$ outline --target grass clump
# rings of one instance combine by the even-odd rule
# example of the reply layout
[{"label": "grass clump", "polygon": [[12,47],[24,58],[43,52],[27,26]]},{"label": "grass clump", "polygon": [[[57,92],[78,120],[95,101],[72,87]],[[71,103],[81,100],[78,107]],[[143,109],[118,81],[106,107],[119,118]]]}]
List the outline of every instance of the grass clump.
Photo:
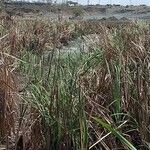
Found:
[{"label": "grass clump", "polygon": [[74,17],[82,17],[84,14],[84,9],[82,7],[78,6],[77,6],[73,8],[73,13]]},{"label": "grass clump", "polygon": [[[19,76],[19,83],[17,82],[19,89],[16,93],[19,95],[16,106],[19,118],[19,127],[17,126],[17,131],[12,135],[16,137],[15,147],[19,147],[19,140],[22,139],[24,148],[37,149],[50,149],[54,150],[71,149],[75,150],[96,149],[111,149],[115,148],[128,149],[148,149],[147,145],[150,143],[149,139],[149,72],[149,42],[150,38],[149,33],[149,24],[144,25],[135,22],[123,25],[109,26],[94,22],[94,23],[85,21],[76,23],[70,22],[45,22],[45,23],[37,21],[33,22],[27,21],[22,21],[10,27],[10,29],[5,29],[9,35],[9,39],[3,39],[2,53],[6,55],[5,61],[9,60],[10,68],[15,75]],[[80,38],[88,48],[82,47],[78,50],[74,52],[66,52],[62,50],[65,45],[60,45],[60,43],[67,42]],[[6,144],[5,133],[3,143]],[[92,48],[89,46],[92,40]],[[16,125],[18,121],[14,120]],[[76,34],[75,38],[71,37]],[[30,32],[26,32],[28,29]]]}]

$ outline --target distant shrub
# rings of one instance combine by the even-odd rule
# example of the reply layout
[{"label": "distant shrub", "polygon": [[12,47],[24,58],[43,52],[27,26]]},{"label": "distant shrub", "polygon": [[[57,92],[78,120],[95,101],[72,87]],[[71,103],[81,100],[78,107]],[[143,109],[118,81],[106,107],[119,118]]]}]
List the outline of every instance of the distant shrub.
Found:
[{"label": "distant shrub", "polygon": [[76,6],[78,7],[74,7],[73,10],[73,14],[75,17],[79,17],[83,16],[84,12],[84,9],[82,7]]},{"label": "distant shrub", "polygon": [[105,5],[109,8],[112,8],[112,5],[110,4]]},{"label": "distant shrub", "polygon": [[3,4],[1,0],[0,2],[0,13],[1,13],[3,9]]}]

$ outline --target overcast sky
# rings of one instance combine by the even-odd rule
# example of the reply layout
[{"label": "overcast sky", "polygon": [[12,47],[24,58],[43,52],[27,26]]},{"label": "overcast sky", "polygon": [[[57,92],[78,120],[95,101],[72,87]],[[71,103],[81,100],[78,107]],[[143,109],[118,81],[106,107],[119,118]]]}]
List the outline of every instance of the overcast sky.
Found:
[{"label": "overcast sky", "polygon": [[[90,2],[90,4],[100,4],[98,3],[103,4],[115,4],[128,5],[132,4],[133,5],[138,5],[143,4],[150,5],[150,0],[89,0]],[[88,0],[70,0],[72,1],[79,2],[77,3],[84,4],[85,6],[85,3],[86,5]],[[68,0],[54,0],[52,1],[62,2],[63,1],[64,2]],[[34,0],[32,1],[36,1],[38,0]],[[29,0],[31,1],[33,0]]]},{"label": "overcast sky", "polygon": [[[131,4],[136,5],[143,4],[150,5],[150,0],[90,0],[90,3],[93,4],[101,3],[102,4],[111,4],[109,3],[118,4],[126,5]],[[73,1],[77,1],[82,4],[87,4],[87,0],[75,0]]]},{"label": "overcast sky", "polygon": [[[128,5],[133,4],[131,5],[136,5],[145,4],[150,6],[150,0],[90,0],[88,1],[90,1],[90,4],[115,4]],[[88,3],[86,2],[89,0],[71,0],[72,1],[74,1],[84,5]],[[55,1],[60,2],[64,1],[63,2],[67,1],[67,0],[52,0],[54,2]],[[41,0],[23,0],[26,1],[31,1],[29,2],[36,1],[43,1]],[[69,0],[68,1],[71,1]]]},{"label": "overcast sky", "polygon": [[[91,4],[97,3],[101,2],[99,3],[104,4],[110,3],[109,4],[111,3],[118,4],[126,5],[131,4],[135,5],[144,4],[150,5],[150,0],[91,0]],[[77,0],[82,3],[87,3],[87,0]]]}]

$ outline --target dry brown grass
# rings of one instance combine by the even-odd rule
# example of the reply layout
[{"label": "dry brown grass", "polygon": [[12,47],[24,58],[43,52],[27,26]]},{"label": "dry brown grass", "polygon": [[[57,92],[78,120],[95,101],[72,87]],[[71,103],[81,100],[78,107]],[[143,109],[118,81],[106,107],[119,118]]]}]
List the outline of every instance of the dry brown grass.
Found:
[{"label": "dry brown grass", "polygon": [[17,133],[16,134],[17,123],[18,113],[19,113],[17,109],[17,104],[18,98],[16,93],[17,91],[16,86],[14,82],[13,76],[8,65],[8,64],[5,63],[9,61],[8,60],[6,61],[4,56],[1,53],[0,70],[0,77],[1,75],[0,84],[0,102],[1,106],[0,111],[1,109],[0,125],[1,141],[6,144],[6,143],[11,146],[15,140],[16,139],[12,139],[12,137],[16,138],[15,137]]},{"label": "dry brown grass", "polygon": [[[39,150],[52,148],[53,149],[87,149],[108,133],[105,128],[100,127],[93,121],[92,117],[96,116],[116,128],[138,149],[142,149],[145,142],[150,143],[149,130],[149,109],[150,105],[149,100],[150,74],[149,70],[150,40],[150,28],[149,24],[136,22],[123,25],[118,24],[112,25],[101,24],[100,22],[88,22],[84,21],[74,22],[44,22],[37,21],[33,22],[29,21],[21,21],[13,23],[11,27],[5,29],[1,35],[1,66],[0,106],[1,113],[0,122],[1,135],[5,144],[9,136],[11,140],[15,135],[15,148],[24,147],[24,149]],[[95,34],[98,41],[92,45],[88,52],[84,53],[80,53],[80,58],[78,55],[68,56],[66,60],[62,55],[58,60],[53,55],[49,58],[43,61],[42,54],[46,51],[51,51],[59,49],[63,45],[67,45],[69,41],[77,38],[90,39],[94,40]],[[96,149],[108,149],[118,148],[127,149],[127,146],[122,144],[114,135],[109,135],[93,147]],[[15,72],[19,73],[19,79],[23,77],[23,87],[20,92],[20,99],[16,96],[17,90],[13,80],[17,77],[11,76]],[[15,66],[15,61],[23,62],[25,70]],[[25,99],[23,102],[21,97]]]}]

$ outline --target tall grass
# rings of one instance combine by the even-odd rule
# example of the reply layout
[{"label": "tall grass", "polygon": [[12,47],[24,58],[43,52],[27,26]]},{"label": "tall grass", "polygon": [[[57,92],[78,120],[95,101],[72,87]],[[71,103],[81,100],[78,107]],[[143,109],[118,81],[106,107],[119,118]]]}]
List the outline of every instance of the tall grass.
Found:
[{"label": "tall grass", "polygon": [[[17,132],[16,148],[20,146],[20,140],[23,141],[22,147],[25,149],[50,149],[54,150],[58,149],[62,150],[71,149],[75,150],[96,149],[112,149],[116,148],[127,149],[148,149],[149,142],[149,78],[150,74],[149,67],[149,50],[150,32],[148,23],[143,24],[136,22],[123,25],[118,25],[114,26],[108,25],[103,25],[98,22],[80,22],[76,23],[70,22],[61,22],[60,24],[56,22],[38,22],[23,21],[15,24],[9,29],[4,30],[9,34],[9,38],[4,38],[1,48],[3,54],[9,53],[6,58],[11,60],[11,66],[15,67],[12,72],[17,72],[19,79],[19,86],[17,104],[16,108],[18,109],[19,115],[19,125]],[[96,35],[98,37],[99,43],[96,41],[94,48],[85,50],[84,47],[75,52],[63,52],[62,47],[78,37],[89,44],[85,37],[91,38]],[[26,32],[28,29],[30,32]]]}]

